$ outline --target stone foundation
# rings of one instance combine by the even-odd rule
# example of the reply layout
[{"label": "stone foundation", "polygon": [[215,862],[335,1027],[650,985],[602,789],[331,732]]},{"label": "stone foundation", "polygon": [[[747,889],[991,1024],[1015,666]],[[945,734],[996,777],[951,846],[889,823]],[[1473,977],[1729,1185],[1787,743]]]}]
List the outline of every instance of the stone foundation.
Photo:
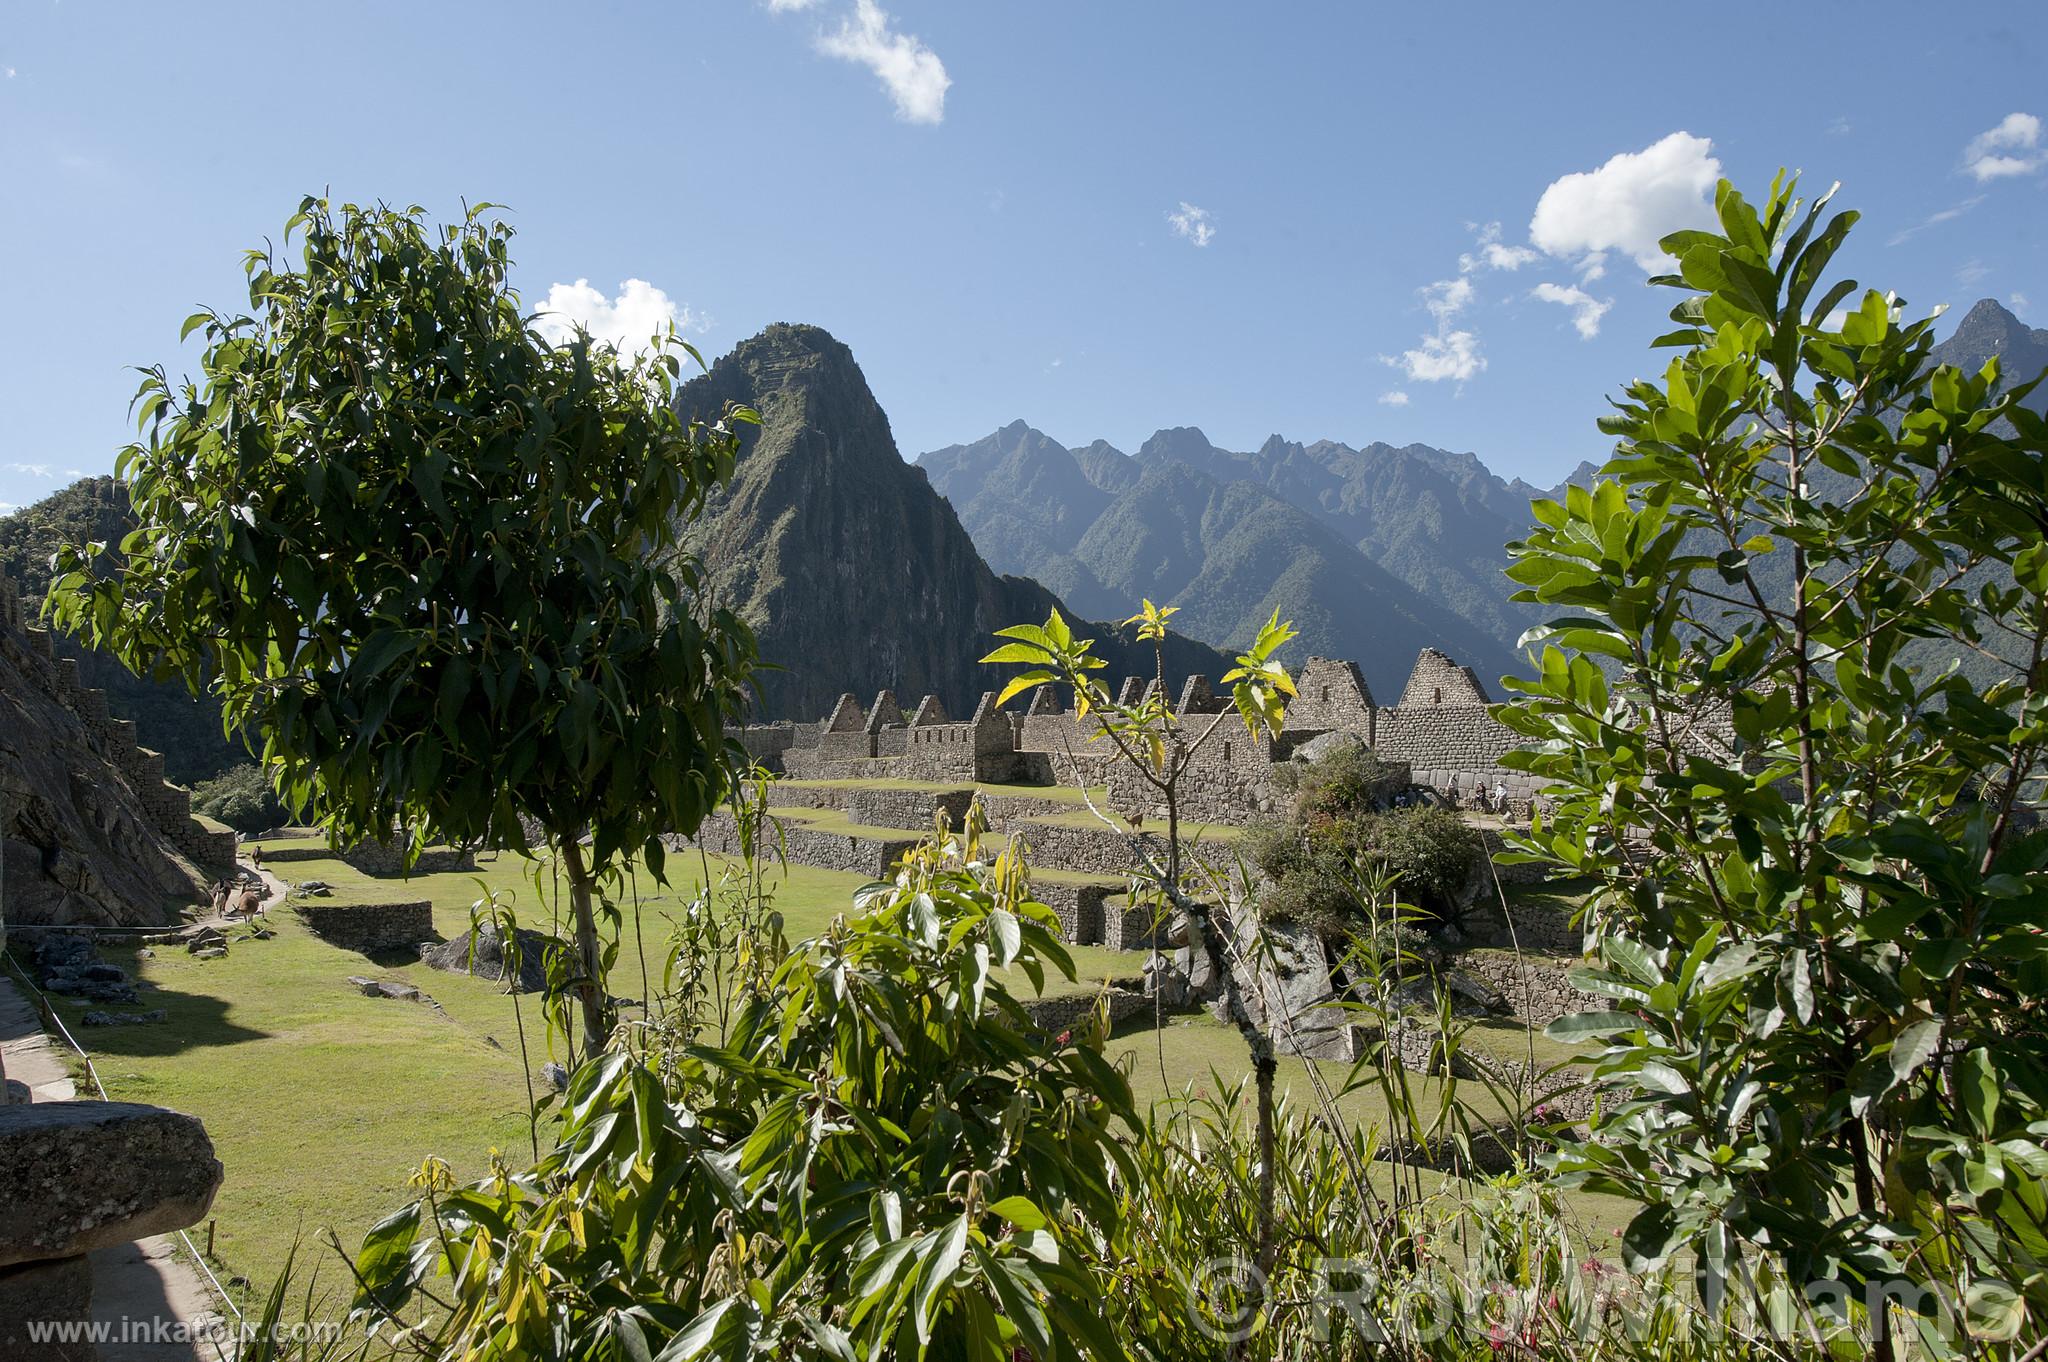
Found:
[{"label": "stone foundation", "polygon": [[415,950],[435,937],[431,902],[423,901],[383,904],[337,904],[307,900],[293,902],[292,908],[312,933],[332,945],[365,954]]}]

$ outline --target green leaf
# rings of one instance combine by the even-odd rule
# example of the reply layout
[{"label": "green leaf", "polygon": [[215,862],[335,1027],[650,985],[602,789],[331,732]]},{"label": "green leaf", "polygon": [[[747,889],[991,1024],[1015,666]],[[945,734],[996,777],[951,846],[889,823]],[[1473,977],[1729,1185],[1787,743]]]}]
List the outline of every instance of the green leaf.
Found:
[{"label": "green leaf", "polygon": [[1049,1220],[1028,1197],[1013,1195],[992,1203],[988,1208],[989,1212],[1000,1217],[1019,1229],[1029,1231],[1045,1229]]},{"label": "green leaf", "polygon": [[917,1332],[920,1342],[929,1342],[931,1335],[930,1327],[940,1307],[953,1288],[953,1276],[958,1271],[964,1254],[969,1228],[967,1217],[963,1214],[938,1231],[931,1254],[920,1264],[923,1283],[916,1309]]},{"label": "green leaf", "polygon": [[1942,1032],[1942,1023],[1937,1019],[1928,1019],[1910,1025],[1902,1030],[1892,1044],[1889,1059],[1892,1080],[1895,1085],[1906,1081],[1938,1051]]},{"label": "green leaf", "polygon": [[1642,1022],[1632,1013],[1611,1010],[1574,1013],[1557,1018],[1544,1028],[1545,1037],[1564,1043],[1572,1044],[1591,1039],[1630,1033],[1641,1029]]},{"label": "green leaf", "polygon": [[1973,1338],[1985,1341],[2002,1342],[2017,1339],[2027,1313],[2025,1299],[2007,1283],[1994,1279],[1980,1279],[1970,1284],[1965,1299],[1965,1320],[1968,1333]]}]

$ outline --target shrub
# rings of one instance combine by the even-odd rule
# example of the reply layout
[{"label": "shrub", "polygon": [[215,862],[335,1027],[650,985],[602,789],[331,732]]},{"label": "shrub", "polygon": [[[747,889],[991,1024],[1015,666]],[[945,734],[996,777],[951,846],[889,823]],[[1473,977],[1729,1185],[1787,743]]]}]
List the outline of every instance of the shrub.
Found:
[{"label": "shrub", "polygon": [[1896,1359],[1910,1337],[1933,1356],[2036,1357],[2048,1320],[2048,1021],[2039,1002],[2048,988],[2048,853],[2021,833],[2048,754],[2048,423],[2025,405],[2042,380],[1934,363],[1933,317],[1908,322],[1896,296],[1824,279],[1856,216],[1802,204],[1782,178],[1755,207],[1724,181],[1716,193],[1718,228],[1663,239],[1680,272],[1651,282],[1683,288],[1661,376],[1632,382],[1601,426],[1620,443],[1597,483],[1533,505],[1538,524],[1511,552],[1521,596],[1556,610],[1535,675],[1506,683],[1524,698],[1496,712],[1528,740],[1510,762],[1548,781],[1546,819],[1520,842],[1530,856],[1599,880],[1586,915],[1599,960],[1575,981],[1612,1004],[1553,1024],[1556,1038],[1605,1043],[1593,1074],[1618,1088],[1581,1137],[1564,1136],[1551,1163],[1563,1182],[1639,1203],[1621,1246],[1631,1268],[1696,1260],[1701,1298],[1741,1294],[1766,1275],[1831,1292],[1873,1335],[1866,1356]]},{"label": "shrub", "polygon": [[1296,776],[1297,806],[1307,816],[1358,813],[1381,807],[1391,769],[1364,745],[1344,744],[1315,761],[1301,765]]},{"label": "shrub", "polygon": [[1477,833],[1451,810],[1428,806],[1379,811],[1368,808],[1335,814],[1309,806],[1310,787],[1305,785],[1293,818],[1256,824],[1245,837],[1245,852],[1272,884],[1263,901],[1268,917],[1311,925],[1329,939],[1345,938],[1360,925],[1354,867],[1361,859],[1376,862],[1397,876],[1398,896],[1440,917],[1450,916],[1482,847]]},{"label": "shrub", "polygon": [[1402,895],[1442,915],[1450,912],[1471,875],[1474,861],[1483,851],[1479,835],[1454,811],[1438,807],[1421,805],[1382,812],[1363,814],[1338,822],[1332,834],[1351,854],[1378,860],[1400,876],[1397,886]]},{"label": "shrub", "polygon": [[220,822],[240,833],[249,834],[259,833],[287,822],[290,816],[259,766],[244,763],[196,786],[193,791],[192,806],[195,811]]},{"label": "shrub", "polygon": [[527,1175],[504,1169],[471,1186],[451,1187],[437,1168],[425,1178],[429,1194],[373,1227],[357,1260],[362,1315],[392,1319],[418,1294],[433,1300],[430,1356],[524,1358],[1126,1357],[1102,1318],[1110,1285],[1077,1250],[1075,1225],[1113,1221],[1133,1169],[1113,1131],[1135,1120],[1126,1079],[1101,1056],[1108,1023],[1100,1011],[1053,1039],[1034,1026],[994,972],[1013,964],[1037,980],[1050,968],[1074,977],[1052,910],[1030,898],[1025,868],[1010,851],[984,859],[972,831],[913,851],[894,881],[862,888],[850,914],[782,959],[719,1044],[701,1037],[690,1011],[664,1011],[644,1054],[619,1046],[578,1069],[565,1096],[557,1146]]}]

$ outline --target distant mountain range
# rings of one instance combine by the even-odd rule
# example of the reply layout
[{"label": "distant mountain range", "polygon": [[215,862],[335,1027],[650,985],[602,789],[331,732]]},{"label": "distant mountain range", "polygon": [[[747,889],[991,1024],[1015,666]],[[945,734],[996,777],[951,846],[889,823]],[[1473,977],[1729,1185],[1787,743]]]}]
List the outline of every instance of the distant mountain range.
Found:
[{"label": "distant mountain range", "polygon": [[1069,450],[1020,420],[973,443],[932,451],[918,460],[996,569],[1032,575],[1092,614],[1110,614],[1143,597],[1182,607],[1176,621],[1192,634],[1228,646],[1241,645],[1276,608],[1302,632],[1292,651],[1355,658],[1375,689],[1396,690],[1421,647],[1435,645],[1491,680],[1512,667],[1514,642],[1534,616],[1511,600],[1504,545],[1526,529],[1529,499],[1553,492],[1498,478],[1475,457],[1421,445],[1354,448],[1327,440],[1304,445],[1275,435],[1250,454],[1222,450],[1194,428],[1162,429],[1130,457],[1103,442]]},{"label": "distant mountain range", "polygon": [[[1419,445],[1299,443],[1274,435],[1252,453],[1221,450],[1194,427],[1161,429],[1130,456],[1102,441],[1070,450],[1020,420],[974,442],[931,451],[918,459],[995,569],[1034,576],[1086,611],[1108,615],[1141,596],[1182,607],[1176,621],[1194,635],[1229,647],[1245,641],[1276,606],[1303,631],[1294,651],[1355,658],[1375,689],[1396,689],[1419,646],[1437,645],[1490,681],[1514,667],[1514,642],[1538,615],[1512,600],[1504,545],[1527,531],[1530,500],[1564,493],[1496,476],[1476,456]],[[1971,309],[1934,357],[1975,371],[1996,352],[2009,379],[2030,377],[2048,367],[2048,331],[2029,328],[1988,298]],[[1586,483],[1597,469],[1584,462],[1564,482]]]},{"label": "distant mountain range", "polygon": [[[1212,643],[1236,650],[1276,608],[1303,632],[1292,651],[1355,658],[1377,692],[1394,695],[1420,647],[1438,646],[1491,682],[1513,666],[1513,643],[1534,616],[1510,600],[1503,545],[1526,530],[1530,498],[1562,493],[1496,477],[1476,457],[1423,446],[1301,444],[1274,437],[1250,454],[1220,450],[1193,428],[1164,429],[1129,456],[1101,442],[1070,450],[1021,422],[906,465],[850,351],[817,327],[777,325],[741,344],[678,396],[685,415],[714,416],[729,399],[756,406],[764,424],[747,430],[736,476],[681,538],[703,557],[713,595],[752,621],[772,670],[759,683],[765,717],[818,718],[841,692],[894,688],[907,703],[930,691],[961,715],[1009,670],[978,665],[996,627],[1042,619],[1055,605],[1077,621],[1122,619],[1142,596],[1182,607],[1167,660],[1170,680],[1230,666]],[[163,750],[173,779],[200,780],[245,756],[220,734],[218,705],[125,673],[110,659],[59,642],[149,746]],[[131,526],[124,489],[109,479],[89,479],[0,520],[0,565],[18,579],[32,607],[46,587],[48,554],[62,541],[119,540]],[[2048,336],[1989,299],[1971,309],[1935,356],[1974,371],[1996,352],[2008,377],[2028,378],[2048,367]],[[1151,671],[1149,655],[1094,624],[1112,675]]]}]

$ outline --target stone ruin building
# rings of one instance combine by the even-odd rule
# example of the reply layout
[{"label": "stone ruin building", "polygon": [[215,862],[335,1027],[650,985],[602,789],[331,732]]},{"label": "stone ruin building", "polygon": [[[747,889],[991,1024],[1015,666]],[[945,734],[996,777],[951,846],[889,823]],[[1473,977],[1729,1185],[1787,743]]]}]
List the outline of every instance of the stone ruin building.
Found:
[{"label": "stone ruin building", "polygon": [[[1281,736],[1248,734],[1229,700],[1200,675],[1186,679],[1175,709],[1201,743],[1184,783],[1183,810],[1194,818],[1237,821],[1275,806],[1275,770],[1317,739],[1333,733],[1353,734],[1389,766],[1408,768],[1408,780],[1459,806],[1489,802],[1495,789],[1504,791],[1509,813],[1526,813],[1538,789],[1530,776],[1503,768],[1500,758],[1519,743],[1518,736],[1490,716],[1491,696],[1472,670],[1433,648],[1422,650],[1397,703],[1379,704],[1354,662],[1312,656],[1300,670]],[[930,783],[1001,784],[1108,784],[1111,803],[1124,812],[1148,813],[1148,790],[1120,766],[1101,741],[1087,741],[1095,726],[1058,703],[1053,686],[1039,688],[1023,714],[999,710],[986,692],[967,721],[952,721],[936,697],[926,696],[907,717],[893,692],[883,690],[865,710],[850,693],[821,721],[770,723],[730,731],[765,767],[794,780],[894,779]],[[1125,679],[1119,696],[1136,699],[1152,684],[1136,677]]]},{"label": "stone ruin building", "polygon": [[[895,694],[883,690],[868,706],[846,694],[821,721],[762,724],[728,731],[760,764],[781,776],[771,792],[778,854],[795,863],[882,877],[943,812],[955,825],[977,801],[995,835],[1020,837],[1028,850],[1033,895],[1055,910],[1071,943],[1154,952],[1138,978],[1116,981],[1104,991],[1112,1021],[1130,1019],[1153,1008],[1223,1007],[1219,981],[1147,899],[1130,893],[1137,856],[1164,838],[1154,793],[1050,686],[1036,689],[1022,712],[1004,711],[985,693],[968,719],[956,722],[929,696],[906,715]],[[1541,793],[1535,779],[1500,763],[1522,740],[1490,714],[1491,696],[1473,672],[1436,649],[1424,649],[1394,703],[1382,703],[1352,661],[1312,657],[1299,670],[1281,735],[1250,734],[1231,702],[1202,676],[1189,677],[1171,702],[1197,752],[1180,785],[1184,835],[1227,856],[1242,828],[1289,799],[1285,768],[1351,742],[1364,746],[1384,765],[1391,790],[1423,790],[1454,806],[1525,818]],[[1559,1015],[1597,1004],[1568,983],[1581,940],[1568,911],[1538,902],[1470,915],[1426,972],[1466,1006],[1540,1026]],[[1257,1019],[1285,1015],[1275,1043],[1286,1053],[1354,1059],[1364,1038],[1338,997],[1350,985],[1312,928],[1270,923],[1263,927],[1278,964],[1247,966],[1237,983]],[[691,841],[714,854],[740,852],[740,830],[730,813],[710,816]],[[1531,1100],[1550,1100],[1563,1081],[1510,1058],[1498,1067]],[[1095,1003],[1091,995],[1069,995],[1028,1004],[1044,1025],[1055,1025]],[[1421,1026],[1396,1037],[1400,1063],[1427,1066],[1430,1036]],[[1492,867],[1473,890],[1525,878],[1530,867]],[[1132,676],[1116,692],[1125,703],[1143,698],[1154,683]],[[1486,851],[1501,847],[1500,829],[1486,818],[1477,823]],[[1108,808],[1086,809],[1075,787],[1106,791]]]}]

